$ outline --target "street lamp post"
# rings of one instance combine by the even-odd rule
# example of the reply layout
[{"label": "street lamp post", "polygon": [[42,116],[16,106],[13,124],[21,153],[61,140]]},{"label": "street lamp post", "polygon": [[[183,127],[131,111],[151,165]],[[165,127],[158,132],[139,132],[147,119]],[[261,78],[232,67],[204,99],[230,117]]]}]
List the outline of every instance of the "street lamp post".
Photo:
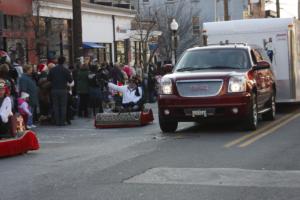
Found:
[{"label": "street lamp post", "polygon": [[170,25],[170,26],[172,33],[172,64],[175,65],[177,60],[176,56],[177,40],[177,31],[179,26],[175,19],[173,19]]}]

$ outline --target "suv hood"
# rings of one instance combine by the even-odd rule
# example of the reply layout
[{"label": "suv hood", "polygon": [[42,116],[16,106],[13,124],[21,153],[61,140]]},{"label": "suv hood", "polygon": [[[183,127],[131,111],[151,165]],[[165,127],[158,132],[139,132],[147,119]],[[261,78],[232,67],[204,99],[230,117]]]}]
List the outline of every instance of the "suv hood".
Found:
[{"label": "suv hood", "polygon": [[234,70],[234,72],[232,69],[226,70],[213,70],[209,69],[211,70],[203,70],[188,72],[190,71],[180,72],[173,72],[175,73],[165,75],[164,77],[169,78],[176,80],[194,79],[201,78],[199,79],[216,78],[223,79],[227,77],[242,75],[246,75],[249,70],[249,69]]}]

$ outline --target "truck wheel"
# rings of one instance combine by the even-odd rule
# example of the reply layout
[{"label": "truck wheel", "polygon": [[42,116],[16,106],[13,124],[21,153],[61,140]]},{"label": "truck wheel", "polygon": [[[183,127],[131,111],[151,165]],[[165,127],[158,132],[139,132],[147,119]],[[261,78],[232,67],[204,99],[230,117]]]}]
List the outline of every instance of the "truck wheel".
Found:
[{"label": "truck wheel", "polygon": [[163,133],[171,133],[175,132],[178,126],[178,122],[174,120],[166,120],[164,117],[160,116],[159,117],[159,121],[160,129],[161,129]]},{"label": "truck wheel", "polygon": [[245,120],[245,128],[248,130],[255,130],[257,129],[258,119],[258,112],[256,94],[253,93],[251,96],[250,107],[249,111]]},{"label": "truck wheel", "polygon": [[269,120],[267,121],[275,120],[276,112],[276,106],[275,97],[274,93],[273,93],[268,103],[268,105],[270,108],[270,110],[262,115],[263,120]]}]

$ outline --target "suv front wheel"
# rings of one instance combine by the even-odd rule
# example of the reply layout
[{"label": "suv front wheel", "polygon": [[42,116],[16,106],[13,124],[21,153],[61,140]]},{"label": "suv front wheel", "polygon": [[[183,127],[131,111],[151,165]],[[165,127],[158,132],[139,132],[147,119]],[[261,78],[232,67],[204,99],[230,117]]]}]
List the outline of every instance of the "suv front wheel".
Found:
[{"label": "suv front wheel", "polygon": [[174,120],[164,119],[166,118],[160,115],[159,116],[159,122],[160,128],[162,131],[162,132],[166,133],[170,133],[175,132],[178,126],[178,122]]},{"label": "suv front wheel", "polygon": [[245,128],[248,130],[255,130],[257,129],[258,119],[258,115],[257,100],[256,95],[254,92],[251,96],[250,105],[248,113],[245,120]]},{"label": "suv front wheel", "polygon": [[268,103],[268,105],[270,109],[270,110],[262,115],[263,120],[270,120],[270,121],[275,119],[276,112],[276,108],[275,95],[273,91],[273,94],[272,94]]}]

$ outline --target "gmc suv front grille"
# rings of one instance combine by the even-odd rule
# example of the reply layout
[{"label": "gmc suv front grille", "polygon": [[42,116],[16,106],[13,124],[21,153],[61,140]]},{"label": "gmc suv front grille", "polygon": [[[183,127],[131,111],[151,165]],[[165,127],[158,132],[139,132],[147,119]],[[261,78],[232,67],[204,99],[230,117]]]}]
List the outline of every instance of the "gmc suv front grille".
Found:
[{"label": "gmc suv front grille", "polygon": [[207,97],[214,96],[218,95],[221,90],[223,84],[223,80],[221,79],[205,79],[203,80],[180,80],[176,81],[176,85],[179,95],[183,97]]}]

